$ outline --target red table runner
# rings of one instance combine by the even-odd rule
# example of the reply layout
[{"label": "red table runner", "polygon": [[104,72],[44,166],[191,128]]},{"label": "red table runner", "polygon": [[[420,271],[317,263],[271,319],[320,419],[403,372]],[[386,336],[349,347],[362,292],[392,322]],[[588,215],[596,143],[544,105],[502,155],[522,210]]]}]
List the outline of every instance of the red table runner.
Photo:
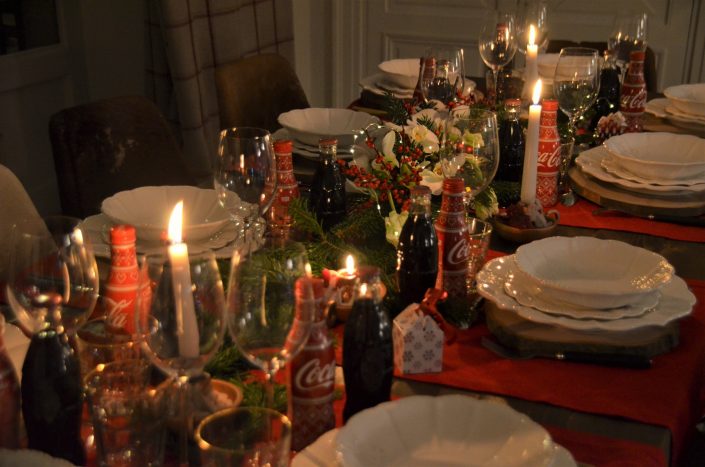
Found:
[{"label": "red table runner", "polygon": [[656,221],[624,214],[616,212],[608,215],[594,215],[593,211],[601,207],[586,200],[579,198],[575,205],[570,208],[559,204],[555,207],[560,213],[560,220],[559,224],[567,226],[597,229],[617,230],[652,235],[677,240],[705,243],[705,227]]},{"label": "red table runner", "polygon": [[[687,283],[698,299],[692,314],[680,322],[680,344],[671,352],[654,358],[652,369],[636,370],[540,359],[528,360],[510,360],[502,358],[487,350],[480,343],[482,337],[491,334],[483,323],[458,333],[457,341],[444,349],[443,372],[434,374],[403,375],[395,372],[396,377],[484,393],[489,393],[558,406],[572,410],[599,415],[621,417],[638,422],[665,427],[672,433],[672,463],[676,465],[695,429],[695,425],[705,412],[705,281],[688,280]],[[579,444],[583,434],[574,433],[576,443],[563,443],[579,461],[590,462],[589,457],[581,457]],[[636,452],[644,447],[638,443],[623,442],[618,449],[628,449],[629,445],[639,446],[634,451],[634,456],[654,456],[652,451]],[[342,362],[342,345],[338,345],[337,361]],[[342,326],[336,329],[342,344]],[[583,450],[588,454],[592,451],[587,444]]]}]

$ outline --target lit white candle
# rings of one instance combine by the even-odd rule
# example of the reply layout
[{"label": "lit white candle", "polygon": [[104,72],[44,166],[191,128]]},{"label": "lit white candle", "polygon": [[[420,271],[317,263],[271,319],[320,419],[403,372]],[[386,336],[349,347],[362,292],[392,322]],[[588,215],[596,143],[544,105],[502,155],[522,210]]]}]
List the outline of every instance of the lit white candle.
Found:
[{"label": "lit white candle", "polygon": [[168,229],[168,239],[170,243],[168,247],[168,255],[171,266],[172,282],[176,312],[176,321],[179,350],[179,355],[184,358],[198,358],[200,354],[199,345],[199,333],[197,325],[194,303],[191,287],[191,279],[187,245],[182,242],[183,201],[179,201],[174,208],[170,217]]},{"label": "lit white candle", "polygon": [[539,78],[534,87],[532,99],[533,103],[529,109],[529,119],[526,140],[523,170],[521,186],[521,201],[526,204],[533,204],[536,196],[538,145],[539,128],[541,111],[541,105],[538,103],[540,99],[542,88],[542,82]]},{"label": "lit white candle", "polygon": [[532,91],[531,87],[533,83],[535,83],[538,78],[538,67],[537,63],[538,47],[535,43],[536,33],[536,29],[532,23],[529,28],[529,37],[526,52],[526,61],[524,73],[524,85],[522,93],[522,98],[528,100],[531,96]]}]

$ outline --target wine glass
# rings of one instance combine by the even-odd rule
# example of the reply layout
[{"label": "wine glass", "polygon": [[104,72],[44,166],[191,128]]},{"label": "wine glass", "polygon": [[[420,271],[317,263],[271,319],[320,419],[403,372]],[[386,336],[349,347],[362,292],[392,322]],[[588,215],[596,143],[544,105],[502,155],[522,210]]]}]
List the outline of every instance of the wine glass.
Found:
[{"label": "wine glass", "polygon": [[485,16],[480,31],[478,42],[478,46],[481,58],[488,67],[492,70],[495,94],[495,105],[497,96],[497,84],[499,71],[512,60],[516,52],[518,44],[515,17],[511,14],[492,11]]},{"label": "wine glass", "polygon": [[[426,49],[421,69],[422,80],[421,85],[423,95],[426,100],[434,99],[442,102],[445,104],[457,100],[458,94],[462,94],[465,86],[464,69],[464,52],[462,48],[454,47],[431,47]],[[434,76],[428,80],[426,76]]]},{"label": "wine glass", "polygon": [[306,251],[302,244],[283,238],[270,237],[260,250],[246,252],[236,251],[232,257],[227,300],[227,316],[230,334],[236,346],[252,364],[264,371],[266,380],[266,403],[269,408],[274,408],[273,391],[275,374],[300,350],[308,336],[312,313],[313,293],[306,281],[297,281],[310,272]]},{"label": "wine glass", "polygon": [[572,132],[575,133],[577,123],[587,109],[591,107],[596,100],[599,89],[600,65],[598,51],[594,49],[578,47],[568,47],[561,49],[554,76],[553,91],[560,108],[569,118],[569,124]]},{"label": "wine glass", "polygon": [[608,41],[608,49],[611,55],[615,58],[615,62],[620,69],[623,77],[632,51],[645,51],[647,45],[646,41],[648,21],[647,13],[643,12],[635,14],[622,12],[617,15],[611,32]]},{"label": "wine glass", "polygon": [[[65,216],[50,216],[41,220],[23,220],[14,225],[11,236],[10,271],[6,288],[8,302],[22,327],[33,334],[48,328],[60,326],[71,336],[75,335],[77,328],[85,322],[96,304],[99,287],[99,274],[95,258],[91,247],[79,226],[81,219]],[[60,298],[61,312],[59,316],[47,316],[47,307],[43,303],[51,294],[57,294]]]},{"label": "wine glass", "polygon": [[544,0],[534,0],[525,4],[523,11],[521,13],[518,29],[519,53],[526,54],[526,46],[529,41],[529,27],[533,24],[535,28],[535,37],[534,42],[538,47],[539,50],[545,51],[548,43],[547,2]]},{"label": "wine glass", "polygon": [[214,177],[214,184],[220,203],[230,214],[233,220],[242,224],[241,238],[246,242],[250,241],[251,237],[260,225],[258,220],[272,204],[276,193],[276,164],[271,134],[266,129],[247,127],[235,127],[220,131],[218,155]]},{"label": "wine glass", "polygon": [[142,350],[152,363],[176,381],[178,389],[181,421],[179,429],[180,445],[179,459],[182,464],[188,462],[188,434],[190,430],[192,414],[187,401],[189,380],[201,375],[204,367],[221,345],[225,330],[225,304],[224,289],[215,256],[212,251],[178,251],[174,247],[187,245],[179,244],[168,247],[168,251],[157,251],[140,258],[140,292],[138,296],[135,315],[135,326],[138,333],[142,335]]},{"label": "wine glass", "polygon": [[441,151],[441,167],[445,177],[462,177],[465,183],[468,200],[486,188],[493,179],[496,173],[499,161],[499,146],[497,121],[495,112],[482,109],[470,108],[466,106],[459,106],[450,113],[446,121]]}]

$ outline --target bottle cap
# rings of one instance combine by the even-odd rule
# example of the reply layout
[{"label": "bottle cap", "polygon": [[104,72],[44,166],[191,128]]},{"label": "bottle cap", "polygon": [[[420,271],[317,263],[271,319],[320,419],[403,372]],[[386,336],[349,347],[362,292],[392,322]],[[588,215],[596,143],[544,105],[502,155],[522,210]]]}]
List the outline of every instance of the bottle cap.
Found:
[{"label": "bottle cap", "polygon": [[336,138],[322,138],[320,139],[319,140],[319,147],[323,147],[336,146],[338,142]]},{"label": "bottle cap", "polygon": [[513,98],[509,98],[504,101],[506,107],[520,107],[521,105],[521,100],[519,99]]},{"label": "bottle cap", "polygon": [[554,99],[543,99],[541,103],[542,109],[542,110],[551,111],[557,111],[558,109],[558,101]]},{"label": "bottle cap", "polygon": [[443,180],[443,192],[446,192],[450,194],[456,194],[461,193],[465,190],[464,179],[457,177],[450,177]]},{"label": "bottle cap", "polygon": [[275,140],[273,144],[275,153],[291,153],[293,148],[293,141],[286,139],[284,140]]},{"label": "bottle cap", "polygon": [[410,192],[411,196],[420,196],[427,195],[431,194],[431,191],[429,187],[424,185],[417,185],[412,188]]},{"label": "bottle cap", "polygon": [[121,225],[116,225],[111,228],[110,233],[111,244],[116,245],[122,245],[131,244],[135,243],[136,239],[136,234],[134,226],[130,225],[123,224]]}]

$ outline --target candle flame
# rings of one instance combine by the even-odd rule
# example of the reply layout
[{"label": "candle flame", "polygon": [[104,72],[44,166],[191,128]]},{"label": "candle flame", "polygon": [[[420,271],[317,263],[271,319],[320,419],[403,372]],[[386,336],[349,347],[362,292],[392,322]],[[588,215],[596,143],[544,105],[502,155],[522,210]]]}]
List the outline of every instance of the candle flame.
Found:
[{"label": "candle flame", "polygon": [[172,211],[169,221],[168,230],[168,240],[172,243],[176,244],[182,242],[182,232],[183,210],[183,200],[177,203]]},{"label": "candle flame", "polygon": [[528,45],[532,46],[536,44],[535,43],[536,30],[533,24],[531,24],[529,28],[529,40]]},{"label": "candle flame", "polygon": [[534,105],[538,104],[539,101],[541,96],[542,90],[542,80],[538,79],[534,87],[532,96],[532,100]]},{"label": "candle flame", "polygon": [[346,259],[346,273],[349,275],[353,275],[355,272],[355,262],[353,256],[349,254]]},{"label": "candle flame", "polygon": [[312,269],[310,265],[311,264],[307,262],[305,265],[305,273],[307,278],[311,278],[312,276]]}]

